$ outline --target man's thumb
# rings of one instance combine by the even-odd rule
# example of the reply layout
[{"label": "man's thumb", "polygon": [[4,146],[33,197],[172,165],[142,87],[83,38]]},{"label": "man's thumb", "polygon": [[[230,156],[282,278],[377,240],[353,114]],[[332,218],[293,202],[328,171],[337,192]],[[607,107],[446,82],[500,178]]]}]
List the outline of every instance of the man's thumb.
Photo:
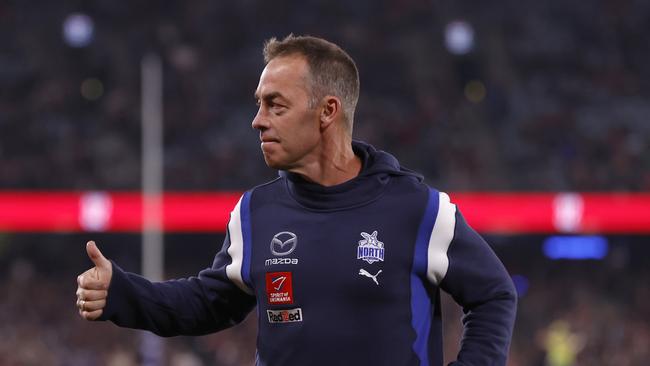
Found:
[{"label": "man's thumb", "polygon": [[102,268],[106,268],[111,266],[110,261],[107,260],[96,245],[94,241],[89,241],[86,246],[87,253],[89,257],[95,265],[97,267]]}]

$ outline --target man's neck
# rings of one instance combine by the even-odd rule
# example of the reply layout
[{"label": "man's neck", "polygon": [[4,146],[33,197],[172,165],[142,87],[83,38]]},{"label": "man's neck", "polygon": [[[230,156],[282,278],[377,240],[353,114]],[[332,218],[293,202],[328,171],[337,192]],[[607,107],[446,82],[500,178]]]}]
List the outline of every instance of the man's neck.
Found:
[{"label": "man's neck", "polygon": [[340,184],[355,178],[360,172],[362,165],[361,159],[354,154],[350,139],[346,139],[340,143],[335,143],[325,144],[321,150],[312,161],[297,169],[289,171],[300,175],[307,180],[325,186],[332,186]]}]

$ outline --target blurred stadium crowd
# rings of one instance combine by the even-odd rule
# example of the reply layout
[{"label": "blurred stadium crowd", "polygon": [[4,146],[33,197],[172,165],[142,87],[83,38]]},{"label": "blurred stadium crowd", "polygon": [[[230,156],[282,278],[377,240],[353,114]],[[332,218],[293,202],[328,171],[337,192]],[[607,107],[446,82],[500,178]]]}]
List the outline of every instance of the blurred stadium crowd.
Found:
[{"label": "blurred stadium crowd", "polygon": [[[250,187],[274,175],[261,162],[256,134],[249,126],[256,109],[252,95],[262,68],[261,45],[265,39],[294,32],[323,36],[343,45],[358,62],[361,74],[362,89],[354,135],[396,155],[404,165],[424,173],[433,185],[448,190],[650,190],[650,104],[650,56],[645,35],[650,31],[650,5],[646,0],[602,1],[567,5],[565,1],[504,1],[497,6],[477,1],[459,1],[444,5],[423,0],[297,1],[184,2],[170,1],[154,6],[143,0],[123,4],[105,0],[86,2],[40,2],[5,1],[0,6],[2,40],[0,64],[0,188],[131,189],[139,188],[140,156],[140,60],[147,52],[158,52],[165,62],[165,187],[180,190]],[[94,40],[84,48],[69,47],[61,37],[62,21],[73,11],[88,13],[94,21]],[[474,49],[465,55],[454,55],[444,46],[446,24],[459,18],[467,20],[474,28]]]},{"label": "blurred stadium crowd", "polygon": [[[443,190],[558,191],[650,191],[650,51],[646,35],[650,34],[650,2],[641,0],[603,0],[588,2],[509,0],[496,4],[471,0],[436,2],[420,0],[284,1],[169,1],[152,4],[148,1],[9,1],[0,1],[0,189],[50,189],[135,190],[140,188],[140,59],[150,51],[160,54],[164,64],[165,189],[172,190],[245,189],[274,177],[261,158],[257,136],[249,125],[257,110],[252,95],[262,68],[261,45],[266,38],[294,33],[323,36],[342,45],[358,63],[362,85],[354,135],[396,155],[405,166],[424,173],[429,183]],[[497,249],[511,273],[521,273],[530,283],[521,301],[509,366],[636,365],[650,365],[650,333],[648,249],[612,251],[606,262],[548,262],[533,245],[522,251],[528,238],[494,238],[509,244]],[[89,265],[81,248],[88,238],[71,235],[40,236],[1,234],[0,243],[0,327],[0,365],[138,365],[137,346],[140,333],[80,320],[74,307],[74,277]],[[169,365],[252,365],[254,358],[255,316],[243,326],[213,336],[171,339],[167,347]],[[62,38],[62,23],[71,12],[87,13],[94,23],[94,39],[85,47],[69,47]],[[466,54],[451,54],[445,44],[446,25],[461,18],[474,28],[474,48]],[[106,234],[107,242],[132,243],[112,253],[129,270],[138,271],[135,253],[140,237],[117,238]],[[461,314],[446,297],[447,360],[453,358]],[[168,276],[192,274],[210,263],[197,263],[217,251],[211,247],[185,267],[169,260]],[[643,238],[629,238],[620,242],[621,249],[631,242],[643,244]],[[198,241],[208,247],[221,238]],[[67,256],[61,263],[53,259],[58,253]]]}]

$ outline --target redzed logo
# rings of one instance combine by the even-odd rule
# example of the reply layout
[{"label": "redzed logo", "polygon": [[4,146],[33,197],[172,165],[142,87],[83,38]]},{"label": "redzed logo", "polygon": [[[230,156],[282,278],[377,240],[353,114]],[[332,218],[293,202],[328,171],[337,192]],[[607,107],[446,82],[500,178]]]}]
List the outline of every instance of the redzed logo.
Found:
[{"label": "redzed logo", "polygon": [[268,319],[270,323],[277,323],[298,322],[302,322],[302,312],[300,307],[295,309],[283,310],[267,310]]},{"label": "redzed logo", "polygon": [[292,272],[272,272],[270,273],[266,273],[266,290],[269,304],[274,305],[278,305],[293,304]]}]

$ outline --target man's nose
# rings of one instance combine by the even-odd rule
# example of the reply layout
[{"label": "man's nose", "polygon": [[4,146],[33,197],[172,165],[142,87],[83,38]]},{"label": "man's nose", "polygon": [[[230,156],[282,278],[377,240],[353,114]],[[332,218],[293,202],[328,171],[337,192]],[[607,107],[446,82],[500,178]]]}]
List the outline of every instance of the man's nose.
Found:
[{"label": "man's nose", "polygon": [[266,119],[262,117],[260,111],[258,111],[258,112],[253,119],[252,124],[252,128],[256,129],[257,130],[263,130],[267,128],[268,128],[268,122],[266,122]]}]

